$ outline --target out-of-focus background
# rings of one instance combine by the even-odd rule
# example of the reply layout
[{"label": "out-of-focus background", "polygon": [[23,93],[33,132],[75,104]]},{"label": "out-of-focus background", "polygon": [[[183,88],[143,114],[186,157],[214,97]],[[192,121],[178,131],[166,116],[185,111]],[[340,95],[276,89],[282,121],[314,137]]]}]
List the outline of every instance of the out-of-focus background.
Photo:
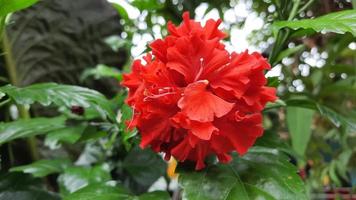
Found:
[{"label": "out-of-focus background", "polygon": [[[192,18],[204,24],[210,18],[223,20],[221,27],[228,35],[224,43],[230,52],[257,51],[261,53],[267,58],[273,58],[272,69],[266,74],[271,84],[276,83],[279,96],[281,100],[307,99],[329,108],[319,107],[321,114],[314,111],[296,110],[292,107],[286,112],[277,109],[266,113],[264,124],[267,133],[276,132],[283,142],[291,146],[293,151],[290,155],[291,162],[299,168],[299,173],[305,182],[309,193],[316,199],[334,198],[338,195],[346,200],[352,193],[351,187],[356,187],[356,58],[356,37],[350,33],[340,34],[330,33],[326,30],[318,33],[311,29],[288,31],[288,39],[283,42],[278,55],[273,55],[273,47],[276,42],[276,36],[271,27],[272,22],[287,20],[293,5],[292,1],[275,0],[98,0],[42,0],[33,6],[14,13],[6,18],[5,35],[2,48],[11,54],[12,63],[6,54],[0,55],[0,85],[11,83],[18,86],[26,86],[34,83],[53,82],[84,86],[100,91],[109,98],[114,98],[122,91],[119,82],[120,78],[110,76],[116,72],[129,71],[133,59],[141,58],[149,50],[148,46],[154,39],[166,37],[168,20],[178,25],[182,20],[182,13],[188,11]],[[296,19],[314,18],[338,11],[356,9],[356,2],[351,0],[300,0],[300,11]],[[153,187],[168,187],[169,181],[162,178],[163,168],[157,173],[150,173],[143,182],[135,176],[127,183],[137,194]],[[76,162],[91,163],[93,158],[86,157],[80,150],[91,151],[96,148],[94,143],[75,148],[69,147],[64,151],[57,149],[56,153],[80,158]],[[52,116],[58,114],[57,110],[37,105],[31,111],[33,115]],[[115,178],[124,180],[132,171],[118,167],[119,170],[112,173]],[[16,159],[17,164],[28,164],[25,150],[19,148],[19,155],[25,155]],[[17,112],[10,109],[9,116],[0,114],[0,120],[16,118]],[[106,152],[108,158],[118,166],[123,163],[114,159],[118,153]],[[57,143],[42,143],[42,147],[56,149]],[[0,107],[0,113],[7,113],[6,107]],[[44,158],[49,150],[43,150]],[[5,62],[11,67],[5,68]],[[147,169],[151,172],[156,169]]]}]

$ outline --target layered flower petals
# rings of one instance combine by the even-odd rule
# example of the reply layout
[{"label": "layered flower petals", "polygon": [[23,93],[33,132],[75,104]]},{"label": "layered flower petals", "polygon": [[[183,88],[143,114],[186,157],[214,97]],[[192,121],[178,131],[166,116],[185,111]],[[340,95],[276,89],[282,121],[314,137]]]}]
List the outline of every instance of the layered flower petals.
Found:
[{"label": "layered flower petals", "polygon": [[233,108],[234,104],[226,101],[206,90],[206,88],[209,82],[206,80],[202,80],[191,84],[186,87],[184,92],[184,96],[178,101],[178,105],[182,110],[182,112],[186,114],[190,119],[199,121],[203,122],[214,121],[214,116],[218,117],[222,117],[226,114]]},{"label": "layered flower petals", "polygon": [[132,72],[123,76],[123,85],[130,89],[126,103],[133,108],[134,115],[131,121],[127,122],[130,127],[136,127],[141,135],[141,148],[151,147],[154,151],[165,153],[165,159],[169,159],[171,155],[181,162],[188,161],[195,161],[197,170],[205,167],[205,158],[214,154],[221,163],[228,163],[231,159],[231,152],[236,151],[242,156],[263,133],[261,112],[266,103],[276,100],[276,89],[265,86],[267,82],[263,71],[271,68],[268,63],[258,52],[251,53],[247,51],[240,53],[229,53],[225,48],[221,40],[227,36],[218,28],[222,20],[208,20],[205,26],[190,19],[188,13],[184,13],[182,24],[178,26],[168,23],[168,31],[170,35],[162,39],[158,39],[151,44],[152,53],[148,53],[144,58],[145,63],[139,60],[133,61]]}]

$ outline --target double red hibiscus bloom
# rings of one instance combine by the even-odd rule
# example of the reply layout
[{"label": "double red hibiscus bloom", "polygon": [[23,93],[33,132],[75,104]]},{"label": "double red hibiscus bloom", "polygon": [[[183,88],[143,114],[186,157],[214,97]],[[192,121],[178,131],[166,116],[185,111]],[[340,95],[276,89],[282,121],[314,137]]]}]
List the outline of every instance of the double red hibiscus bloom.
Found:
[{"label": "double red hibiscus bloom", "polygon": [[169,35],[165,38],[156,40],[150,45],[153,51],[144,57],[144,63],[139,60],[134,61],[131,73],[124,75],[123,85],[130,89],[127,101],[134,111],[133,119],[128,123],[130,127],[137,127],[142,137],[140,146],[144,148],[150,146],[155,152],[164,152],[167,160],[172,156],[179,161],[191,160],[196,162],[196,169],[201,169],[205,167],[204,160],[209,155],[216,155],[219,161],[225,163],[231,160],[230,153],[235,150],[242,156],[263,133],[261,112],[267,102],[276,100],[275,88],[265,87],[266,81],[263,70],[270,69],[270,64],[257,52],[250,54],[246,51],[242,53],[229,53],[220,41],[227,36],[217,28],[222,21],[208,20],[205,26],[190,19],[188,13],[184,13],[183,17],[184,21],[179,27],[175,26],[171,23],[168,24]]}]

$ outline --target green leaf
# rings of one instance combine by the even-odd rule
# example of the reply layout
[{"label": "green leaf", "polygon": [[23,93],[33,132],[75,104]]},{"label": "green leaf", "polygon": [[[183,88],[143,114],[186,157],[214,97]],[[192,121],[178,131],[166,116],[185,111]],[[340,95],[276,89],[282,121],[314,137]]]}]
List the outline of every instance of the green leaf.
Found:
[{"label": "green leaf", "polygon": [[0,87],[0,92],[6,93],[9,97],[13,99],[18,104],[32,104],[37,102],[45,106],[49,106],[52,103],[58,106],[64,106],[70,109],[73,106],[80,106],[84,108],[93,108],[100,114],[103,119],[108,118],[115,122],[115,117],[113,112],[110,107],[110,102],[100,93],[94,90],[78,86],[64,85],[53,83],[38,83],[40,84],[35,84],[22,88],[17,87],[10,85]]},{"label": "green leaf", "polygon": [[194,171],[189,171],[180,172],[178,180],[183,189],[183,199],[196,200],[204,199],[205,200],[235,200],[233,199],[246,200],[262,199],[275,200],[283,199],[290,200],[302,200],[307,199],[303,182],[297,174],[297,168],[288,162],[288,158],[282,153],[275,149],[271,149],[262,147],[255,147],[250,149],[248,153],[242,157],[235,157],[231,164],[219,164],[207,167],[208,168],[200,172]]},{"label": "green leaf", "polygon": [[348,128],[353,131],[356,131],[356,122],[349,118],[343,116],[339,114],[333,110],[325,106],[318,104],[316,106],[318,110],[322,116],[326,116],[336,127],[341,127],[339,126],[344,125]]},{"label": "green leaf", "polygon": [[132,5],[136,7],[140,10],[142,11],[143,10],[157,10],[163,7],[165,5],[158,0],[134,0],[132,3]]},{"label": "green leaf", "polygon": [[130,195],[126,189],[119,185],[117,186],[113,186],[110,182],[105,184],[101,183],[97,184],[93,184],[85,187],[69,195],[64,197],[64,200],[169,200],[170,198],[168,193],[160,191],[147,193],[143,194],[144,195],[136,196]]},{"label": "green leaf", "polygon": [[147,149],[142,150],[142,149],[138,147],[131,149],[125,158],[123,162],[123,167],[127,173],[131,176],[134,181],[138,183],[146,189],[150,186],[160,177],[165,175],[166,165],[162,158],[151,150]]},{"label": "green leaf", "polygon": [[0,92],[0,100],[7,94]]},{"label": "green leaf", "polygon": [[307,147],[311,134],[311,128],[313,116],[315,111],[310,109],[303,108],[297,107],[292,107],[288,106],[287,109],[287,113],[286,117],[287,123],[291,138],[292,144],[293,149],[301,156],[303,156]]},{"label": "green leaf", "polygon": [[290,56],[305,49],[305,46],[302,44],[291,48],[289,48],[279,53],[276,60],[275,59],[275,63],[277,63],[283,60],[283,58],[289,57]]},{"label": "green leaf", "polygon": [[101,164],[103,165],[99,165],[92,167],[78,167],[80,166],[70,167],[66,168],[62,174],[58,177],[58,182],[60,186],[61,192],[63,194],[73,193],[74,192],[90,184],[104,182],[111,180],[111,177],[109,172],[110,170],[108,165],[106,164]]},{"label": "green leaf", "polygon": [[128,128],[127,124],[125,123],[128,121],[132,118],[132,109],[127,104],[123,104],[121,107],[120,111],[121,115],[119,127],[120,128],[121,136],[122,141],[127,151],[128,150],[132,147],[131,146],[130,139],[136,136],[137,134],[137,130]]},{"label": "green leaf", "polygon": [[267,81],[267,86],[273,87],[277,87],[279,85],[280,81],[279,82],[279,77],[268,77],[267,79],[268,83]]},{"label": "green leaf", "polygon": [[342,34],[349,32],[356,36],[356,10],[346,10],[342,11],[336,12],[312,19],[307,19],[295,21],[278,21],[273,24],[273,31],[276,32],[283,27],[287,27],[296,30],[301,28],[306,29],[310,28],[315,30],[315,31],[324,33],[328,32],[332,32]]},{"label": "green leaf", "polygon": [[340,114],[328,107],[317,103],[311,100],[305,99],[290,99],[286,101],[288,107],[289,106],[299,107],[317,110],[320,114],[328,119],[337,127],[344,126],[350,129],[355,131],[356,129],[356,123],[355,121]]},{"label": "green leaf", "polygon": [[49,146],[52,149],[58,148],[60,145],[60,143],[66,143],[73,144],[79,140],[81,138],[84,131],[87,127],[86,125],[82,124],[80,125],[71,127],[67,127],[53,131],[47,134],[45,140],[45,145]]},{"label": "green leaf", "polygon": [[279,99],[276,100],[276,101],[272,103],[270,102],[267,103],[264,110],[270,110],[268,109],[278,108],[286,106],[286,104],[283,100]]},{"label": "green leaf", "polygon": [[3,200],[45,200],[60,200],[60,198],[57,194],[44,190],[42,185],[39,179],[35,179],[28,175],[21,173],[8,173],[0,175],[0,199]]},{"label": "green leaf", "polygon": [[67,159],[52,159],[50,160],[40,160],[30,164],[11,168],[9,172],[21,172],[31,174],[35,177],[43,177],[49,175],[49,174],[58,173],[62,172],[64,169],[71,165],[71,162]]},{"label": "green leaf", "polygon": [[115,68],[111,67],[101,64],[100,64],[96,66],[96,68],[89,69],[84,71],[81,77],[81,80],[85,80],[86,79],[90,76],[94,76],[95,79],[99,79],[103,77],[111,77],[117,79],[117,81],[121,81],[122,79],[122,75],[120,71]]},{"label": "green leaf", "polygon": [[124,7],[123,8],[120,4],[112,2],[111,3],[114,8],[115,8],[118,13],[124,20],[129,21],[129,19],[130,21],[129,16],[127,12]]},{"label": "green leaf", "polygon": [[14,12],[23,9],[32,5],[39,1],[37,0],[0,0],[0,16],[4,16],[12,12]]},{"label": "green leaf", "polygon": [[15,139],[28,137],[47,133],[51,131],[57,130],[65,127],[65,122],[66,118],[62,116],[61,117],[49,118],[41,118],[23,119],[12,122],[2,123],[0,123],[0,145],[7,142],[11,141]]}]

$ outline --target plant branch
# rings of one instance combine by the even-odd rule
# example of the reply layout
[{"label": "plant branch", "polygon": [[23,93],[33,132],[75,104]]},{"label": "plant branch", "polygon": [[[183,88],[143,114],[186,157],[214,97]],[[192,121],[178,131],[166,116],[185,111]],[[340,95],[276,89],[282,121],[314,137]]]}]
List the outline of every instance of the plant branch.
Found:
[{"label": "plant branch", "polygon": [[301,13],[302,12],[311,5],[314,1],[315,0],[309,0],[303,7],[298,10],[298,13]]},{"label": "plant branch", "polygon": [[290,14],[288,18],[288,21],[290,21],[296,16],[297,12],[300,2],[300,0],[295,0]]},{"label": "plant branch", "polygon": [[[3,41],[2,39],[3,44],[3,48],[5,57],[6,67],[10,81],[12,85],[19,86],[19,82],[17,77],[17,73],[16,64],[13,58],[12,53],[11,46],[8,39],[5,29],[2,33],[3,35]],[[26,140],[27,144],[32,160],[34,161],[39,159],[39,155],[36,143],[36,139],[35,137],[31,137]],[[21,105],[16,105],[19,111],[20,117],[23,119],[29,119],[30,115],[29,111],[25,106]]]}]

